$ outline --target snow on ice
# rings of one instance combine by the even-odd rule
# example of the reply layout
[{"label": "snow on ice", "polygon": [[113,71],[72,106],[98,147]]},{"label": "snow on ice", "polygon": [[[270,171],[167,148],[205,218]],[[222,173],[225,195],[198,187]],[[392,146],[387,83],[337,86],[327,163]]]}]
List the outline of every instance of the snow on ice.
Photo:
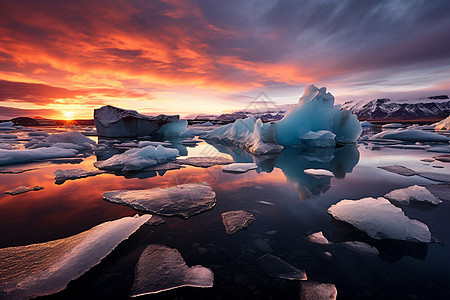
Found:
[{"label": "snow on ice", "polygon": [[427,188],[418,185],[414,185],[406,188],[398,189],[394,190],[385,195],[384,197],[390,200],[397,202],[397,203],[409,205],[411,201],[424,202],[433,204],[437,205],[443,202],[433,195]]}]

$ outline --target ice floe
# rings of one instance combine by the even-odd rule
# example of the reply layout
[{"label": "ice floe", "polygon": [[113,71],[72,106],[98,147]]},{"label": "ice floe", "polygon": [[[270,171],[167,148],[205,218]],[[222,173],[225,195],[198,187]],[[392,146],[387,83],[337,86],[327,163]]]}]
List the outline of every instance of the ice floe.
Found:
[{"label": "ice floe", "polygon": [[231,211],[223,213],[222,214],[222,220],[226,230],[226,233],[230,235],[242,229],[246,228],[252,224],[255,220],[255,218],[252,214],[247,212],[243,210],[239,210],[235,211]]},{"label": "ice floe", "polygon": [[[84,135],[77,131],[70,131],[72,132],[67,132],[56,134],[49,135],[46,139],[47,142],[53,145],[54,144],[64,143],[63,144],[67,145],[73,144],[77,146],[75,149],[79,150],[80,148],[78,147],[83,147],[85,149],[91,149],[94,144],[95,146],[95,141],[92,140],[84,136]],[[66,147],[69,148],[71,147]]]},{"label": "ice floe", "polygon": [[234,173],[244,173],[250,170],[256,169],[258,166],[254,163],[233,163],[222,167],[222,171]]},{"label": "ice floe", "polygon": [[399,165],[393,165],[391,166],[378,166],[378,168],[394,173],[405,176],[411,176],[416,175],[416,172],[413,170],[403,166]]},{"label": "ice floe", "polygon": [[408,129],[406,130],[394,130],[384,131],[380,133],[373,135],[370,139],[383,139],[398,140],[410,142],[449,142],[450,138],[440,134],[418,130]]},{"label": "ice floe", "polygon": [[190,157],[179,159],[176,160],[177,163],[185,165],[189,165],[197,167],[201,167],[205,168],[210,167],[216,165],[224,165],[233,163],[233,160],[220,156],[209,156],[204,157]]},{"label": "ice floe", "polygon": [[442,162],[450,162],[450,154],[448,155],[443,155],[435,156],[434,159],[435,159]]},{"label": "ice floe", "polygon": [[340,243],[342,245],[346,248],[353,251],[364,254],[377,255],[379,255],[379,251],[374,247],[366,243],[358,241],[348,241]]},{"label": "ice floe", "polygon": [[328,239],[324,236],[322,231],[320,231],[315,233],[314,233],[307,236],[306,239],[310,242],[312,243],[326,245],[331,244]]},{"label": "ice floe", "polygon": [[[143,115],[133,110],[126,110],[108,105],[94,110],[94,119],[98,135],[104,137],[127,137],[148,136],[153,134],[169,123],[179,121],[179,115],[172,116],[160,115],[156,117]],[[172,134],[176,128],[167,127],[163,130]],[[184,129],[179,132],[184,131],[187,123],[184,123]]]},{"label": "ice floe", "polygon": [[55,183],[57,184],[61,184],[65,182],[67,180],[73,180],[92,176],[96,176],[96,175],[104,173],[104,171],[98,170],[97,169],[89,170],[79,168],[77,169],[69,169],[63,170],[59,169],[54,172],[55,179]]},{"label": "ice floe", "polygon": [[334,284],[325,283],[321,283],[313,281],[302,281],[300,285],[300,300],[335,300],[337,296],[337,290]]},{"label": "ice floe", "polygon": [[386,199],[381,197],[377,199],[368,197],[358,200],[342,200],[328,209],[328,213],[332,215],[335,219],[349,223],[360,230],[365,232],[371,237],[379,240],[384,239],[402,240],[416,242],[423,242],[428,243],[431,239],[431,233],[426,225],[416,220],[410,219],[406,216],[401,209],[393,205]]},{"label": "ice floe", "polygon": [[266,254],[258,259],[260,266],[272,277],[290,280],[307,280],[306,272],[295,267],[278,257],[270,254]]},{"label": "ice floe", "polygon": [[390,124],[386,124],[381,127],[384,129],[393,129],[403,128],[407,127],[403,124],[397,123],[388,123]]},{"label": "ice floe", "polygon": [[330,177],[334,177],[334,174],[331,172],[327,170],[323,169],[305,169],[303,172],[308,175],[310,175],[317,178]]},{"label": "ice floe", "polygon": [[132,234],[149,219],[151,215],[142,215],[144,216],[126,217],[113,221],[103,223],[79,234],[58,240],[37,244],[0,249],[0,269],[3,273],[0,277],[0,291],[6,299],[25,299],[52,294],[63,290],[69,282],[79,277],[101,261],[105,257],[120,243]]},{"label": "ice floe", "polygon": [[156,165],[168,162],[178,156],[179,152],[177,149],[169,149],[160,145],[156,147],[150,146],[139,148],[131,149],[121,154],[117,154],[104,161],[99,161],[93,164],[100,169],[122,171],[137,171]]},{"label": "ice floe", "polygon": [[441,200],[450,201],[450,184],[448,183],[442,183],[440,184],[431,184],[426,186],[426,187],[430,192]]},{"label": "ice floe", "polygon": [[5,194],[16,195],[24,193],[31,191],[38,191],[44,189],[44,187],[40,186],[35,186],[31,187],[25,186],[18,186],[18,187],[8,190],[4,192]]},{"label": "ice floe", "polygon": [[175,249],[160,245],[149,245],[142,253],[136,266],[135,271],[134,282],[131,291],[130,296],[135,297],[144,295],[157,293],[181,287],[189,286],[193,287],[208,288],[213,286],[214,280],[214,273],[209,269],[199,265],[188,267],[180,253]]},{"label": "ice floe", "polygon": [[64,158],[73,157],[77,155],[78,151],[74,149],[64,149],[56,147],[46,147],[44,148],[33,149],[17,150],[8,150],[0,149],[0,166],[14,164],[29,162],[40,160],[55,158]]},{"label": "ice floe", "polygon": [[395,202],[409,205],[410,201],[425,202],[437,205],[442,202],[436,197],[426,188],[418,185],[410,186],[410,187],[394,190],[385,195],[384,197]]},{"label": "ice floe", "polygon": [[103,193],[103,198],[108,201],[120,204],[128,205],[137,210],[151,212],[164,216],[179,216],[186,219],[192,216],[211,209],[216,205],[215,193],[205,181],[201,183],[191,183],[183,184],[166,188],[157,188],[142,190],[120,190]]}]

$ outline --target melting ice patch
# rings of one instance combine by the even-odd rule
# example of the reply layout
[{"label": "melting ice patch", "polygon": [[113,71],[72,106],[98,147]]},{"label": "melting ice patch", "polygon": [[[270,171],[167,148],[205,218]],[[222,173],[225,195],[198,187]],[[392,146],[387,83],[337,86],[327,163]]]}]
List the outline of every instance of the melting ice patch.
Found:
[{"label": "melting ice patch", "polygon": [[236,211],[231,211],[223,213],[222,214],[222,220],[226,230],[226,233],[230,235],[242,229],[246,228],[252,224],[255,220],[255,218],[252,214],[242,210],[238,210]]},{"label": "melting ice patch", "polygon": [[40,186],[35,186],[31,187],[25,186],[18,186],[18,187],[8,190],[4,192],[5,194],[16,195],[24,193],[31,191],[38,191],[44,189],[44,187]]},{"label": "melting ice patch", "polygon": [[189,157],[181,159],[177,159],[176,162],[180,164],[206,168],[209,167],[216,165],[224,165],[228,164],[233,163],[233,160],[220,156],[212,156],[208,157]]},{"label": "melting ice patch", "polygon": [[69,282],[79,277],[101,261],[105,257],[120,243],[127,238],[149,219],[150,215],[127,217],[104,223],[82,233],[62,239],[44,243],[0,249],[0,269],[2,273],[0,277],[0,290],[4,295],[6,299],[19,299],[30,298],[52,294],[63,290]]},{"label": "melting ice patch", "polygon": [[403,204],[409,205],[411,201],[424,202],[433,204],[437,205],[442,202],[436,197],[426,188],[418,185],[414,185],[406,188],[394,190],[385,195],[384,197],[390,200]]},{"label": "melting ice patch", "polygon": [[189,183],[166,188],[157,188],[142,190],[122,190],[103,193],[103,198],[108,201],[120,204],[128,205],[138,210],[152,212],[164,216],[179,216],[186,219],[201,212],[212,209],[216,205],[215,193],[205,181],[201,183]]},{"label": "melting ice patch", "polygon": [[326,245],[331,244],[328,239],[324,236],[322,231],[318,231],[320,232],[317,232],[307,236],[306,238],[308,241],[312,243]]},{"label": "melting ice patch", "polygon": [[149,245],[143,252],[140,257],[135,269],[135,277],[131,293],[131,297],[157,293],[181,287],[187,286],[205,288],[213,287],[214,277],[213,272],[209,269],[199,265],[188,267],[180,253],[175,249],[160,245]]},{"label": "melting ice patch", "polygon": [[69,169],[63,170],[59,169],[54,172],[55,180],[56,184],[61,184],[65,182],[67,180],[72,180],[93,176],[104,173],[104,171],[101,171],[96,169],[92,170],[78,169]]},{"label": "melting ice patch", "polygon": [[431,233],[426,225],[416,220],[410,219],[405,215],[401,209],[393,205],[386,199],[381,197],[376,199],[370,197],[357,200],[343,200],[332,206],[328,209],[328,213],[332,215],[335,219],[349,223],[360,230],[365,232],[371,237],[379,240],[384,239],[402,240],[416,242],[423,242],[428,243],[431,239]]},{"label": "melting ice patch", "polygon": [[278,257],[270,254],[266,254],[258,259],[260,266],[272,277],[290,280],[307,280],[306,272],[295,267]]},{"label": "melting ice patch", "polygon": [[150,145],[142,148],[131,149],[121,154],[117,154],[106,160],[94,163],[95,166],[100,169],[123,171],[135,171],[144,169],[148,167],[168,162],[176,157],[179,153],[177,149],[172,149],[166,148],[160,145],[156,147]]}]

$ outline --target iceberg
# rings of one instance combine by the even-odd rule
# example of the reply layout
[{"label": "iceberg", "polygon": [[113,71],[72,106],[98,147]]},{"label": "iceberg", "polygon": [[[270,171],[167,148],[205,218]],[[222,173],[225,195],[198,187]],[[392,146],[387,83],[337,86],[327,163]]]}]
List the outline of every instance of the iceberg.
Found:
[{"label": "iceberg", "polygon": [[[143,115],[133,110],[126,110],[108,105],[94,110],[94,120],[99,137],[126,137],[149,136],[161,129],[166,124],[180,121],[178,115],[171,116],[161,115],[155,117]],[[180,129],[188,122],[180,122],[173,126],[168,126],[163,129],[161,133],[168,133],[173,134]],[[185,130],[185,126],[179,133]]]},{"label": "iceberg", "polygon": [[394,190],[385,195],[384,197],[390,200],[397,202],[397,203],[409,205],[411,201],[423,202],[430,203],[436,205],[441,204],[439,203],[443,202],[433,195],[427,188],[418,185],[414,185],[407,188],[400,189]]},{"label": "iceberg", "polygon": [[362,131],[360,123],[356,116],[350,110],[340,110],[334,107],[334,97],[331,93],[327,93],[325,86],[319,89],[313,85],[309,85],[305,89],[303,96],[299,99],[298,103],[291,109],[283,119],[275,123],[275,134],[278,144],[285,146],[292,145],[297,145],[300,143],[299,139],[309,132],[329,131],[335,135],[335,141],[339,143],[352,143],[356,141],[360,135]]},{"label": "iceberg", "polygon": [[107,192],[103,193],[103,199],[111,202],[130,206],[137,210],[151,212],[163,216],[179,216],[186,219],[202,212],[212,209],[216,205],[215,193],[205,181],[201,183],[193,183],[183,184],[166,188],[157,188],[142,190],[120,190]]},{"label": "iceberg", "polygon": [[307,276],[304,270],[301,270],[291,265],[285,261],[278,257],[270,254],[266,254],[258,259],[260,266],[272,277],[290,280],[307,280]]},{"label": "iceberg", "polygon": [[66,238],[43,243],[0,249],[0,269],[3,273],[0,277],[0,294],[6,299],[25,299],[57,293],[65,288],[69,282],[79,277],[101,261],[105,257],[119,244],[126,239],[150,219],[151,215],[142,215],[144,216],[126,217],[113,221],[103,223],[84,232]]},{"label": "iceberg", "polygon": [[301,281],[300,296],[300,300],[335,300],[337,297],[337,290],[335,285],[326,283],[320,283],[312,281]]},{"label": "iceberg", "polygon": [[446,130],[450,130],[450,114],[446,119],[440,121],[432,125],[436,126],[433,128],[436,130],[442,130],[442,131]]},{"label": "iceberg", "polygon": [[384,239],[401,240],[415,242],[422,242],[427,243],[431,241],[431,233],[426,225],[416,220],[410,219],[405,215],[401,209],[393,205],[386,199],[381,197],[376,199],[370,197],[357,200],[342,200],[328,209],[328,213],[332,215],[335,219],[349,223],[360,230],[365,232],[372,238],[381,240]]},{"label": "iceberg", "polygon": [[16,195],[24,193],[31,191],[38,191],[44,189],[44,187],[40,186],[26,187],[28,186],[20,186],[6,191],[3,193],[11,195]]},{"label": "iceberg", "polygon": [[380,133],[373,135],[370,139],[388,139],[404,141],[411,142],[449,142],[450,138],[436,133],[422,131],[420,130],[407,129],[405,130],[394,130],[384,131]]},{"label": "iceberg", "polygon": [[166,148],[160,145],[156,147],[150,145],[145,147],[132,149],[128,150],[121,154],[117,154],[105,160],[94,163],[94,166],[100,169],[116,171],[137,171],[156,165],[165,163],[176,158],[179,153],[177,149],[172,149]]},{"label": "iceberg", "polygon": [[231,211],[223,213],[222,214],[222,220],[226,230],[226,233],[229,235],[233,234],[238,231],[242,229],[244,229],[251,225],[255,220],[255,219],[254,215],[245,211],[241,210],[236,210],[238,211]]},{"label": "iceberg", "polygon": [[0,166],[7,165],[29,162],[40,160],[56,158],[63,158],[74,157],[77,155],[78,151],[74,149],[64,149],[56,147],[46,147],[44,148],[33,149],[17,150],[6,150],[0,149]]},{"label": "iceberg", "polygon": [[203,139],[235,144],[255,154],[266,154],[279,152],[284,148],[278,144],[275,138],[275,132],[274,123],[262,123],[261,119],[257,119],[253,116],[245,119],[238,119],[233,123],[219,127],[202,136]]},{"label": "iceberg", "polygon": [[213,286],[214,279],[214,275],[211,270],[200,265],[189,267],[186,264],[180,253],[175,249],[160,245],[149,245],[143,252],[140,257],[135,269],[135,277],[130,296],[135,297],[149,294],[153,294],[181,287],[189,286],[193,287],[208,288]]},{"label": "iceberg", "polygon": [[233,163],[222,167],[222,171],[226,172],[237,173],[244,173],[250,170],[256,169],[258,166],[254,163]]}]

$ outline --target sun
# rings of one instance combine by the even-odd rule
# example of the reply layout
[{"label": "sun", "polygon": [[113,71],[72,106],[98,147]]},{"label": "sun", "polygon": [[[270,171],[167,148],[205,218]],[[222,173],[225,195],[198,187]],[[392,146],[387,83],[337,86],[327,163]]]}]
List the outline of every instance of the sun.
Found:
[{"label": "sun", "polygon": [[73,120],[74,114],[74,112],[72,111],[65,111],[61,114],[63,114],[65,120],[70,121],[68,120]]}]

